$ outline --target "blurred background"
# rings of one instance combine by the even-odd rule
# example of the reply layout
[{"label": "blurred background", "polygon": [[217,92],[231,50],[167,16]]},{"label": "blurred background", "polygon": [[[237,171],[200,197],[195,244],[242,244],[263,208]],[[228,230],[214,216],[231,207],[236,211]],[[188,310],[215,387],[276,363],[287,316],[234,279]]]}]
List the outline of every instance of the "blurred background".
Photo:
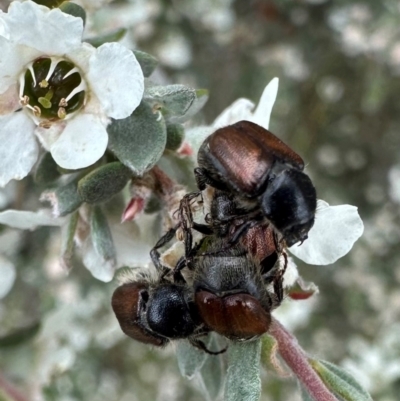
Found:
[{"label": "blurred background", "polygon": [[[210,90],[210,98],[203,110],[188,126],[209,124],[231,103],[242,96],[257,103],[266,84],[275,76],[280,78],[278,97],[271,116],[270,129],[298,152],[306,161],[320,198],[332,204],[346,203],[358,206],[366,231],[347,257],[330,266],[320,267],[298,263],[302,276],[319,287],[321,293],[310,301],[284,302],[277,315],[296,336],[306,352],[347,368],[368,389],[376,401],[397,401],[400,393],[400,81],[400,3],[396,1],[303,0],[291,1],[177,0],[171,1],[151,0],[102,2],[81,0],[81,4],[92,11],[87,26],[88,35],[122,26],[130,28],[124,43],[154,55],[161,63],[151,79],[160,83],[178,83]],[[16,266],[16,280],[10,292],[0,295],[0,388],[10,382],[31,400],[83,401],[145,401],[201,401],[203,397],[194,383],[180,377],[173,345],[164,350],[152,349],[128,339],[120,331],[110,307],[110,298],[116,283],[100,283],[78,263],[67,278],[58,263],[59,231],[55,228],[41,228],[34,232],[19,231],[0,226],[0,250],[2,261]],[[0,208],[36,208],[39,193],[32,192],[30,179],[8,185],[0,194]],[[263,399],[300,401],[295,382],[263,373]],[[6,10],[7,2],[1,1],[2,10]]]}]

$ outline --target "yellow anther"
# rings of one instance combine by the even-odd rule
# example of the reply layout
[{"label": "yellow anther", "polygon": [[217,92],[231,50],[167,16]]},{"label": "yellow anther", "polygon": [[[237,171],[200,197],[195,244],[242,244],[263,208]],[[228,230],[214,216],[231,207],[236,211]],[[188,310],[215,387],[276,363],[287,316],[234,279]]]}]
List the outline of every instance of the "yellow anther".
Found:
[{"label": "yellow anther", "polygon": [[43,79],[40,83],[39,81],[39,86],[42,88],[47,88],[49,84],[47,80]]},{"label": "yellow anther", "polygon": [[36,117],[40,117],[41,115],[41,110],[38,106],[34,106],[33,109],[33,113]]},{"label": "yellow anther", "polygon": [[59,103],[58,106],[60,107],[64,107],[64,108],[68,106],[68,103],[65,98],[62,98]]},{"label": "yellow anther", "polygon": [[23,106],[27,106],[29,103],[29,97],[26,95],[24,95],[20,100],[20,104]]},{"label": "yellow anther", "polygon": [[64,119],[65,118],[67,114],[65,108],[61,107],[59,107],[57,114],[60,119]]}]

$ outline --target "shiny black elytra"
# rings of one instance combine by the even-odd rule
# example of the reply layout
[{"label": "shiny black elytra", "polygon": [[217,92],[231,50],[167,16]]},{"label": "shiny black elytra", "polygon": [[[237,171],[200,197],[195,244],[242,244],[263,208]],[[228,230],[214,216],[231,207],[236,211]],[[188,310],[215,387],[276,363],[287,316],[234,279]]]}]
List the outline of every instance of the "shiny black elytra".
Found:
[{"label": "shiny black elytra", "polygon": [[[207,184],[216,189],[217,203],[212,211],[211,220],[216,224],[225,225],[239,218],[245,219],[244,226],[235,237],[239,237],[248,229],[267,219],[284,238],[287,246],[291,246],[306,239],[309,231],[314,223],[316,208],[316,191],[310,179],[304,172],[304,163],[300,156],[269,131],[249,121],[240,122],[217,130],[204,141],[198,152],[198,163],[199,167],[195,169],[195,175],[199,190],[204,190]],[[221,194],[233,194],[232,205],[220,203]],[[235,244],[237,238],[230,241]]]},{"label": "shiny black elytra", "polygon": [[115,290],[112,299],[112,307],[123,332],[130,337],[142,343],[162,347],[168,344],[171,340],[188,339],[192,345],[210,354],[217,354],[225,351],[215,352],[209,351],[206,346],[199,338],[210,331],[202,322],[194,304],[192,288],[184,284],[174,284],[160,277],[154,281],[144,276],[124,283]]}]

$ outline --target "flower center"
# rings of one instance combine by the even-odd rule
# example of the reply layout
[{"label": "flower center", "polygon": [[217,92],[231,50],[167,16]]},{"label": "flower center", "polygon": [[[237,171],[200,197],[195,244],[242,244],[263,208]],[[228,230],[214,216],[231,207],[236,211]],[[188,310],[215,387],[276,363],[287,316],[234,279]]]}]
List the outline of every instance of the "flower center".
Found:
[{"label": "flower center", "polygon": [[44,127],[49,126],[53,122],[71,117],[71,116],[85,104],[86,84],[82,77],[78,68],[71,62],[57,58],[39,58],[31,63],[23,73],[20,78],[20,98],[21,104],[29,110],[36,123]]}]

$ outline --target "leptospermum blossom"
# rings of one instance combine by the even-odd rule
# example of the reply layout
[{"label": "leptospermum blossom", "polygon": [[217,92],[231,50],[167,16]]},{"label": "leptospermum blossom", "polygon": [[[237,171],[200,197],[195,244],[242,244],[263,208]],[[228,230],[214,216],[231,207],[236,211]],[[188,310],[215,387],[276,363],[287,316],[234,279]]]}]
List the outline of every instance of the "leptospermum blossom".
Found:
[{"label": "leptospermum blossom", "polygon": [[[301,244],[295,244],[289,250],[293,255],[309,264],[320,265],[330,265],[348,253],[363,232],[364,226],[355,206],[347,205],[331,206],[323,200],[318,200],[315,223],[308,234],[308,239]],[[244,120],[251,121],[267,129],[269,128],[270,117],[273,106],[277,96],[279,80],[275,78],[265,87],[257,108],[250,100],[242,98],[236,101],[219,115],[211,126],[199,127],[189,130],[186,137],[193,150],[193,154],[197,156],[197,151],[204,139],[217,129]]]},{"label": "leptospermum blossom", "polygon": [[14,179],[22,179],[30,172],[38,157],[39,151],[36,135],[45,149],[50,151],[57,164],[66,169],[77,169],[86,167],[96,162],[104,153],[107,147],[108,139],[106,128],[111,118],[120,119],[128,117],[138,106],[143,96],[144,82],[142,70],[132,51],[117,43],[107,43],[97,48],[82,42],[83,20],[64,13],[59,9],[49,9],[31,1],[11,3],[7,13],[0,13],[0,143],[0,187]]}]

